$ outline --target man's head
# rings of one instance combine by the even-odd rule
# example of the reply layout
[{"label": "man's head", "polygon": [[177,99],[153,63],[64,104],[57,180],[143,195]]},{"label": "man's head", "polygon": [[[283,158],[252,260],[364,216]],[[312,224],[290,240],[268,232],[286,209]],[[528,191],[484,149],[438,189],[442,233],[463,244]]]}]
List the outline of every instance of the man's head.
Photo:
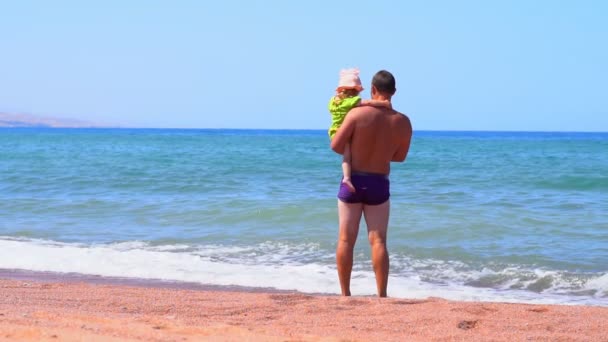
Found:
[{"label": "man's head", "polygon": [[395,79],[393,75],[389,72],[385,70],[381,70],[375,74],[372,80],[372,84],[371,95],[372,99],[386,99],[390,100],[396,91],[395,83]]}]

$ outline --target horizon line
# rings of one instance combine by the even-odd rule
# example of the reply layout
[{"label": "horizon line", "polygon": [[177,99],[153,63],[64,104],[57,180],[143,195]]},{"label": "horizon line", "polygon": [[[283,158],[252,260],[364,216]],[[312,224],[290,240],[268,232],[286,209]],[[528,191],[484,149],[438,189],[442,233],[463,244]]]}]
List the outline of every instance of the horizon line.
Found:
[{"label": "horizon line", "polygon": [[[216,128],[210,127],[206,128],[200,127],[155,127],[101,126],[78,127],[40,126],[18,126],[12,127],[4,126],[0,126],[0,129],[47,129],[52,130],[56,129],[75,130],[95,130],[99,129],[136,130],[213,130],[218,131],[222,130],[243,131],[318,131],[323,132],[327,130],[323,128]],[[495,129],[415,129],[414,132],[457,132],[504,133],[597,133],[608,133],[608,131],[580,131],[575,130],[571,131],[563,130],[513,130],[509,129],[505,130]]]}]

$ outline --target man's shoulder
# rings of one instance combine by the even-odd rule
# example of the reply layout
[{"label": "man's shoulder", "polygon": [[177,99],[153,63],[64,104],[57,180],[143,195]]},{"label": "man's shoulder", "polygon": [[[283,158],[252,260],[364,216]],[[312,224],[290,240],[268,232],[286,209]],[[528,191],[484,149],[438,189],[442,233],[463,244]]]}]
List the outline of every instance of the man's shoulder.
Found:
[{"label": "man's shoulder", "polygon": [[404,113],[398,112],[400,111],[393,110],[394,114],[396,115],[399,120],[404,121],[410,122],[410,120],[408,116]]},{"label": "man's shoulder", "polygon": [[412,132],[412,125],[410,120],[408,116],[407,115],[403,113],[397,112],[399,118],[399,122],[398,126],[399,126],[401,130],[403,130],[406,134],[411,136]]}]

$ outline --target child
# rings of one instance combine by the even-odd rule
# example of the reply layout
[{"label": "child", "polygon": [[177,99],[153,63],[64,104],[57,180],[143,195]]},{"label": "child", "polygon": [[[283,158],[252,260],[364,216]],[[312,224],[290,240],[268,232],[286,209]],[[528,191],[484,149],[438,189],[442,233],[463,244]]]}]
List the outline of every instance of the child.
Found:
[{"label": "child", "polygon": [[[341,69],[339,83],[336,91],[336,95],[331,98],[329,104],[329,109],[332,119],[332,123],[328,131],[331,140],[344,120],[347,114],[352,108],[365,105],[390,107],[390,102],[386,101],[372,100],[362,100],[359,94],[363,89],[359,76],[359,70],[355,68],[351,69]],[[351,192],[355,192],[355,188],[351,181],[351,156],[350,143],[347,143],[344,150],[342,164],[343,178],[342,182],[346,185]]]}]

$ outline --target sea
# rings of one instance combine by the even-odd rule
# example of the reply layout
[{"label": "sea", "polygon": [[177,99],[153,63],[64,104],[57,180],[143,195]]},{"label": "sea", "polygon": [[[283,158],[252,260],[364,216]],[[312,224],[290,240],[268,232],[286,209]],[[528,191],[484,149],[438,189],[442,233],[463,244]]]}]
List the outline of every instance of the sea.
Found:
[{"label": "sea", "polygon": [[[335,257],[337,234],[337,195],[341,174],[341,157],[330,150],[327,134],[323,130],[93,129],[0,128],[0,269],[156,280],[169,282],[271,289],[321,294],[339,294]],[[390,259],[389,296],[404,298],[440,297],[453,300],[593,305],[608,306],[608,133],[482,132],[415,131],[406,163],[391,164],[391,208],[388,238]],[[376,293],[364,220],[355,249],[352,295],[369,296]]]}]

